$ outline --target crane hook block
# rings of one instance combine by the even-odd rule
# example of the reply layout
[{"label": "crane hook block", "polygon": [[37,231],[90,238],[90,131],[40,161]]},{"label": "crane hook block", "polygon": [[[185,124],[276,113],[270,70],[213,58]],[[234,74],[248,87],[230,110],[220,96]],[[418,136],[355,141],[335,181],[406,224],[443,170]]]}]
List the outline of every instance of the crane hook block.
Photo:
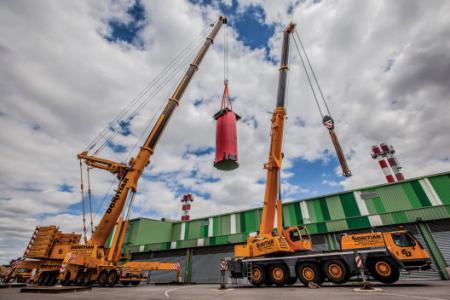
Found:
[{"label": "crane hook block", "polygon": [[228,97],[228,91],[227,82],[225,82],[225,86],[221,109],[213,116],[216,121],[216,152],[214,164],[214,167],[220,170],[227,171],[236,169],[239,165],[238,163],[237,140],[237,134],[236,123],[240,118],[240,116],[233,112],[230,101]]}]

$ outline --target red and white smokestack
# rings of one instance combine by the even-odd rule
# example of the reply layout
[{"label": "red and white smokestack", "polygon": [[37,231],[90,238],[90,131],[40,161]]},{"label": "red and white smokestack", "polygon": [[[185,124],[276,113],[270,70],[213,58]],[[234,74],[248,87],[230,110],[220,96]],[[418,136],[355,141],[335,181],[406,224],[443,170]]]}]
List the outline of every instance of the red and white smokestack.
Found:
[{"label": "red and white smokestack", "polygon": [[384,156],[387,158],[389,164],[392,169],[397,180],[397,181],[401,181],[405,180],[404,176],[401,172],[400,169],[402,168],[398,162],[397,158],[394,155],[395,151],[392,145],[389,145],[385,143],[381,143],[380,146]]},{"label": "red and white smokestack", "polygon": [[374,145],[373,147],[372,145],[372,150],[371,155],[373,159],[377,159],[378,162],[388,183],[392,183],[396,181],[395,180],[389,167],[385,159],[384,159],[382,151],[378,145]]},{"label": "red and white smokestack", "polygon": [[189,212],[191,208],[191,204],[189,203],[193,202],[193,199],[192,194],[185,194],[181,200],[182,204],[182,208],[183,214],[181,218],[181,221],[189,221],[190,219],[190,217]]}]

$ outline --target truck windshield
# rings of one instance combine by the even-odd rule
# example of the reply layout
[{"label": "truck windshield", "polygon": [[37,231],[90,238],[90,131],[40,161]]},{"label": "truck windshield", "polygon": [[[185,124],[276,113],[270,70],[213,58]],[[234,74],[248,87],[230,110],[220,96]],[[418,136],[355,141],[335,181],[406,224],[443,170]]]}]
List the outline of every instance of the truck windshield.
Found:
[{"label": "truck windshield", "polygon": [[300,240],[301,236],[300,238],[300,234],[298,230],[291,230],[293,231],[289,231],[291,232],[289,233],[291,241],[296,241]]},{"label": "truck windshield", "polygon": [[403,234],[394,234],[393,236],[393,240],[395,244],[401,247],[412,247],[416,245],[415,241],[412,238],[412,237],[405,233],[401,233]]}]

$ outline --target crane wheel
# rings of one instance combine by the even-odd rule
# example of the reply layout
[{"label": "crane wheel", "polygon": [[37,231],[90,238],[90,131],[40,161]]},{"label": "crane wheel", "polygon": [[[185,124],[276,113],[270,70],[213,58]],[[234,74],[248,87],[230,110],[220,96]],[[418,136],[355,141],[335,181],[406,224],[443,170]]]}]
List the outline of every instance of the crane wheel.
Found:
[{"label": "crane wheel", "polygon": [[339,260],[329,260],[324,263],[323,268],[323,272],[330,282],[332,282],[336,284],[341,284],[347,282],[350,274],[349,273],[347,266],[343,261]]},{"label": "crane wheel", "polygon": [[306,286],[311,282],[316,283],[314,284],[320,285],[324,281],[322,273],[320,269],[316,263],[309,262],[307,263],[302,263],[297,265],[296,270],[297,276],[302,283]]},{"label": "crane wheel", "polygon": [[69,286],[71,284],[71,280],[70,279],[71,275],[70,271],[67,271],[64,277],[64,280],[61,281],[61,285],[65,286]]},{"label": "crane wheel", "polygon": [[75,281],[75,285],[77,286],[81,286],[84,285],[85,277],[85,275],[83,271],[79,270],[77,273]]},{"label": "crane wheel", "polygon": [[253,265],[251,269],[251,273],[248,279],[249,279],[250,283],[255,286],[258,286],[265,282],[266,275],[265,272],[264,267],[260,265]]},{"label": "crane wheel", "polygon": [[395,282],[399,279],[400,274],[399,269],[395,263],[391,259],[387,258],[371,258],[368,262],[368,268],[371,275],[377,280],[383,283],[387,284],[391,284]]},{"label": "crane wheel", "polygon": [[271,265],[269,268],[269,272],[268,274],[271,282],[280,287],[286,284],[289,278],[289,275],[287,270],[285,266],[281,264],[274,264],[276,265]]},{"label": "crane wheel", "polygon": [[90,286],[92,285],[92,281],[91,278],[92,272],[88,270],[84,274],[84,278],[83,285],[86,286]]},{"label": "crane wheel", "polygon": [[122,281],[121,284],[125,286],[128,286],[130,283],[130,281]]},{"label": "crane wheel", "polygon": [[113,287],[118,281],[119,277],[116,271],[114,270],[112,270],[108,272],[107,281],[107,283],[109,287]]},{"label": "crane wheel", "polygon": [[135,280],[137,281],[131,281],[131,285],[136,286],[140,284],[140,280]]},{"label": "crane wheel", "polygon": [[58,277],[59,273],[56,271],[52,271],[54,272],[50,272],[50,277],[48,285],[51,286],[52,286],[56,285],[58,281]]},{"label": "crane wheel", "polygon": [[37,281],[38,286],[42,286],[46,285],[47,280],[48,276],[48,272],[45,271],[41,273],[38,278],[38,283]]},{"label": "crane wheel", "polygon": [[108,281],[108,272],[104,270],[102,270],[98,278],[98,282],[101,287],[105,287]]}]

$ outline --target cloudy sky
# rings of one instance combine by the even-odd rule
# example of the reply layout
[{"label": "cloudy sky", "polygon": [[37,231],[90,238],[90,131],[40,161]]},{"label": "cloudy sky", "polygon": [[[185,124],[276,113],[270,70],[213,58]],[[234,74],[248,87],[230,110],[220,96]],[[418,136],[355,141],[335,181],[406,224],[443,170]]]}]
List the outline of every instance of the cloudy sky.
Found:
[{"label": "cloudy sky", "polygon": [[[97,155],[126,163],[154,121],[212,22],[222,13],[229,17],[229,29],[221,31],[188,89],[164,134],[139,185],[132,216],[180,218],[179,198],[184,192],[194,193],[193,218],[262,205],[265,173],[262,167],[267,158],[271,114],[275,101],[282,29],[290,20],[296,23],[336,122],[336,128],[354,176],[350,178],[342,177],[328,133],[323,127],[297,53],[292,47],[287,106],[288,115],[284,148],[283,195],[285,202],[385,182],[381,172],[369,153],[371,145],[385,141],[394,145],[407,178],[450,170],[450,83],[450,3],[446,1],[268,1],[253,0],[199,1],[172,0],[168,1],[134,0],[88,1],[28,1],[8,0],[0,2],[0,189],[0,263],[21,255],[36,224],[57,224],[62,230],[81,232],[81,212],[79,182],[79,166],[76,157],[110,123],[138,95],[143,95],[131,123],[123,123],[118,135]],[[218,109],[223,89],[223,56],[224,32],[228,32],[230,93],[235,111],[242,116],[238,129],[240,167],[231,173],[214,170],[215,123],[212,117]],[[113,176],[100,170],[91,172],[94,197],[93,210],[102,213],[115,183]],[[164,78],[149,90],[144,90],[175,57],[179,58]]]}]

